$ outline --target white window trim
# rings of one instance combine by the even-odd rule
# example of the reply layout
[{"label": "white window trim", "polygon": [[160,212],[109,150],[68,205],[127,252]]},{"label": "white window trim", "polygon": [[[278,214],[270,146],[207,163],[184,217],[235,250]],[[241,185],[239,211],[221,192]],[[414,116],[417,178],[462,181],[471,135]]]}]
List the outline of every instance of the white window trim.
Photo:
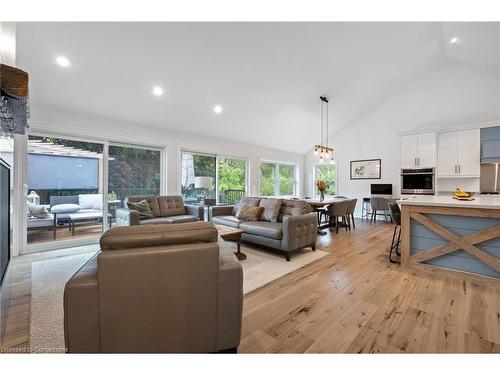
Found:
[{"label": "white window trim", "polygon": [[[107,217],[108,209],[107,201],[108,191],[108,182],[109,172],[108,157],[109,145],[115,146],[130,147],[153,150],[161,152],[160,191],[163,194],[166,190],[166,180],[167,176],[166,165],[166,147],[148,145],[141,143],[129,143],[103,139],[102,137],[90,138],[86,136],[78,136],[56,131],[32,131],[25,139],[24,164],[22,167],[24,171],[23,187],[24,193],[22,198],[24,210],[26,213],[27,177],[28,136],[51,137],[69,140],[99,144],[103,144],[103,217]],[[25,214],[22,214],[23,223],[16,223],[19,232],[22,237],[22,245],[20,249],[19,255],[64,248],[98,243],[100,237],[100,233],[94,237],[89,237],[73,239],[54,241],[38,244],[27,244],[27,227],[25,218]],[[106,219],[104,223],[103,234],[108,228],[108,223]]]},{"label": "white window trim", "polygon": [[[269,160],[261,159],[259,163],[259,195],[262,195],[260,190],[261,182],[261,164],[271,164],[275,165],[274,182],[274,196],[279,197],[283,197],[296,196],[298,189],[298,178],[297,180],[298,172],[298,164],[291,162],[284,162]],[[279,170],[279,165],[288,166],[293,166],[293,191],[292,195],[280,195]]]}]

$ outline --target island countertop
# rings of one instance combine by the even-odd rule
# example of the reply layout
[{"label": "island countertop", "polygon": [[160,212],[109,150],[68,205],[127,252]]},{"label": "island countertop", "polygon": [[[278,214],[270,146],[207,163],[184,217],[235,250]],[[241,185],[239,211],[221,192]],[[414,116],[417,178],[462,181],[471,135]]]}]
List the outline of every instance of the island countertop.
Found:
[{"label": "island countertop", "polygon": [[462,201],[455,199],[450,195],[423,195],[419,196],[409,197],[396,201],[401,205],[428,206],[448,207],[465,208],[495,209],[500,210],[500,196],[496,195],[475,195],[473,201]]}]

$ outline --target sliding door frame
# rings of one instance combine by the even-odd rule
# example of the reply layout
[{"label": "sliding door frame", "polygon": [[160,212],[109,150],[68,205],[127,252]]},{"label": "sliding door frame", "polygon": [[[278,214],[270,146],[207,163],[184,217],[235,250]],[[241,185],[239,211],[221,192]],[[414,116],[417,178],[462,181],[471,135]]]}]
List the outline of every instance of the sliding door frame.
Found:
[{"label": "sliding door frame", "polygon": [[199,155],[211,157],[215,157],[215,189],[216,201],[218,205],[219,203],[220,190],[219,183],[219,161],[223,159],[229,159],[240,160],[245,162],[245,195],[249,194],[249,176],[250,162],[248,157],[237,156],[233,156],[224,154],[213,153],[204,151],[198,151],[192,148],[186,148],[182,147],[178,149],[179,153],[178,158],[178,183],[177,190],[181,196],[182,190],[182,153],[189,153],[195,155]]},{"label": "sliding door frame", "polygon": [[[129,143],[103,139],[99,137],[93,138],[71,135],[63,132],[39,131],[33,131],[26,137],[22,170],[19,171],[23,176],[22,188],[24,193],[22,199],[24,212],[26,212],[27,178],[28,142],[28,136],[51,137],[75,141],[85,142],[103,145],[103,175],[102,179],[103,211],[103,218],[107,218],[108,212],[109,157],[109,146],[126,147],[160,151],[160,194],[166,194],[167,173],[166,168],[167,163],[166,156],[166,146],[151,146],[140,143]],[[23,221],[15,223],[19,234],[22,239],[19,255],[32,253],[86,245],[98,243],[101,234],[98,234],[94,237],[90,237],[57,241],[53,241],[37,244],[27,245],[27,234],[26,215],[21,216]],[[109,228],[108,221],[103,219],[103,233]]]}]

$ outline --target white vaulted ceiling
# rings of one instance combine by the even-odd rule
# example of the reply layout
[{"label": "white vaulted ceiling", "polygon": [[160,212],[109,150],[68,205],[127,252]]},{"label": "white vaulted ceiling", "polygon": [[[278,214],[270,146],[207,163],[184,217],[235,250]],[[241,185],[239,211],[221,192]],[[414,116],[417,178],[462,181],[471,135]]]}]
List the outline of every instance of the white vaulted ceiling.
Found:
[{"label": "white vaulted ceiling", "polygon": [[[319,136],[319,96],[324,94],[330,97],[330,125],[332,133],[346,126],[379,104],[396,91],[438,64],[449,61],[491,71],[499,68],[499,25],[474,23],[461,24],[421,23],[17,23],[17,65],[30,73],[31,105],[87,113],[118,120],[193,133],[302,153],[307,152]],[[64,69],[56,65],[54,60],[57,55],[65,55],[71,62],[71,66]],[[164,96],[152,96],[152,88],[157,85],[164,88]],[[219,104],[224,108],[221,114],[215,115],[212,108]],[[455,35],[462,41],[453,45],[448,42]]]}]

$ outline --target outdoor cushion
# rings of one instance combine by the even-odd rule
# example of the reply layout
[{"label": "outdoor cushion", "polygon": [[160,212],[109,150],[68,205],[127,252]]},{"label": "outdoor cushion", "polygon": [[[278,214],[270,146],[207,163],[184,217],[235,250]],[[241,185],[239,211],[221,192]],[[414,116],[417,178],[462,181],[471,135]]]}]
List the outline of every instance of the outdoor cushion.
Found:
[{"label": "outdoor cushion", "polygon": [[264,208],[263,212],[262,212],[260,220],[272,222],[277,222],[278,217],[283,200],[284,199],[270,198],[265,199],[261,199],[259,204],[259,208],[260,207]]},{"label": "outdoor cushion", "polygon": [[82,208],[77,204],[73,204],[67,203],[69,204],[59,204],[52,207],[51,210],[52,213],[73,213],[78,211]]},{"label": "outdoor cushion", "polygon": [[195,216],[191,215],[177,215],[173,216],[170,216],[165,218],[167,222],[174,223],[180,223],[193,222],[197,222],[198,220],[199,219]]},{"label": "outdoor cushion", "polygon": [[240,220],[234,216],[228,215],[222,215],[220,216],[215,216],[211,218],[211,221],[216,224],[224,225],[232,227],[238,228],[241,222],[241,220]]},{"label": "outdoor cushion", "polygon": [[27,220],[27,227],[28,229],[33,228],[52,227],[54,224],[54,218],[52,214],[49,214],[49,216],[45,218],[41,219],[37,218],[32,218]]},{"label": "outdoor cushion", "polygon": [[263,207],[242,207],[239,211],[237,218],[242,220],[253,221],[258,221],[264,209]]},{"label": "outdoor cushion", "polygon": [[28,209],[31,214],[37,218],[42,219],[47,218],[51,216],[49,212],[45,206],[41,205],[37,205],[30,203],[28,203]]},{"label": "outdoor cushion", "polygon": [[269,238],[280,240],[282,237],[282,231],[283,223],[274,223],[262,221],[252,222],[242,222],[238,228],[245,230],[249,234]]},{"label": "outdoor cushion", "polygon": [[101,209],[102,211],[102,194],[79,194],[78,196],[78,200],[79,204],[82,209]]}]

